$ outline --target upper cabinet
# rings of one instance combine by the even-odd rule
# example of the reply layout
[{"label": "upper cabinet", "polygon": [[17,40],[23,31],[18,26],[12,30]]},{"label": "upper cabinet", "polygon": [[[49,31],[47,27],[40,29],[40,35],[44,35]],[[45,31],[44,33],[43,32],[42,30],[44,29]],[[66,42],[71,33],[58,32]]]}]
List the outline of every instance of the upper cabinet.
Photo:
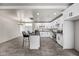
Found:
[{"label": "upper cabinet", "polygon": [[63,12],[63,18],[64,20],[68,20],[68,19],[76,16],[79,15],[79,3],[76,3],[72,5]]}]

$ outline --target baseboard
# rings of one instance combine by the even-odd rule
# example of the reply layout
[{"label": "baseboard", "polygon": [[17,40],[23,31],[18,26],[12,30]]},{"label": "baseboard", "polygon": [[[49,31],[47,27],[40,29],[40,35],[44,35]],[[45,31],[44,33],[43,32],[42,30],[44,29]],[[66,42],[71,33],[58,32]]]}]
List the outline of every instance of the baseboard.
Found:
[{"label": "baseboard", "polygon": [[15,37],[8,39],[5,40],[0,42],[0,44],[7,42],[14,39],[18,38],[20,36],[16,36],[18,37]]}]

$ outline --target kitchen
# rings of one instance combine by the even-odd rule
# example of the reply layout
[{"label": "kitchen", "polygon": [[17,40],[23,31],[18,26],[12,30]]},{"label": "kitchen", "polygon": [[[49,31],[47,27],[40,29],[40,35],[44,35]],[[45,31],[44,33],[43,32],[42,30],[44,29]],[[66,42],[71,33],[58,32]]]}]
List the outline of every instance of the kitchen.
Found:
[{"label": "kitchen", "polygon": [[[45,4],[41,3],[42,4],[38,3],[36,4],[32,3],[28,3],[24,4],[20,3],[21,4],[14,3],[16,4],[4,4],[6,3],[2,4],[4,6],[0,6],[0,31],[1,29],[0,34],[0,43],[2,44],[0,49],[0,55],[12,55],[9,53],[12,53],[14,55],[27,55],[25,56],[30,55],[40,55],[44,56],[53,55],[70,55],[68,56],[73,55],[73,56],[75,55],[79,55],[77,51],[79,51],[78,40],[79,42],[78,37],[78,28],[79,30],[78,25],[79,25],[77,21],[78,21],[79,17],[77,16],[79,16],[78,12],[79,8],[78,9],[79,5],[79,4],[75,3],[49,3]],[[28,32],[28,36],[24,37],[23,38],[23,33],[21,32],[25,31],[26,35]],[[16,53],[17,52],[13,52],[15,51],[19,51]],[[74,11],[73,9],[74,7]],[[6,24],[7,22],[7,26]],[[13,50],[15,50],[13,51],[12,50]]]}]

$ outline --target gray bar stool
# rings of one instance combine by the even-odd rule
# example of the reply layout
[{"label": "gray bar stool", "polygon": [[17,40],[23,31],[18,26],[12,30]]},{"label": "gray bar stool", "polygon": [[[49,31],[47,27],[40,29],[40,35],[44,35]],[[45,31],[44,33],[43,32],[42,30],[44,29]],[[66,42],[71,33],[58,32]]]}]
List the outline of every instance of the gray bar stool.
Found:
[{"label": "gray bar stool", "polygon": [[24,47],[24,39],[27,38],[28,38],[29,41],[29,34],[28,34],[24,31],[22,32],[23,36],[23,42],[22,47]]}]

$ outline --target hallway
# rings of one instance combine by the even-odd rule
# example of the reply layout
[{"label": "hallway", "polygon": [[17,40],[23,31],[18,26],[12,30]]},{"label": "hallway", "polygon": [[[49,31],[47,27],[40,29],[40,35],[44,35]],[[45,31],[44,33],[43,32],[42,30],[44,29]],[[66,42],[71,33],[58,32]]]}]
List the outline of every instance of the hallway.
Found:
[{"label": "hallway", "polygon": [[[25,41],[26,42],[25,47],[23,49],[22,46],[20,45],[22,43],[22,38],[21,37],[6,42],[1,44],[0,44],[0,56],[78,56],[79,55],[79,53],[74,50],[64,50],[62,49],[63,48],[58,45],[55,41],[49,38],[41,38],[41,48],[39,50],[30,50],[27,48],[27,41]],[[20,41],[21,41],[21,42]],[[20,44],[19,43],[20,43]]]}]

